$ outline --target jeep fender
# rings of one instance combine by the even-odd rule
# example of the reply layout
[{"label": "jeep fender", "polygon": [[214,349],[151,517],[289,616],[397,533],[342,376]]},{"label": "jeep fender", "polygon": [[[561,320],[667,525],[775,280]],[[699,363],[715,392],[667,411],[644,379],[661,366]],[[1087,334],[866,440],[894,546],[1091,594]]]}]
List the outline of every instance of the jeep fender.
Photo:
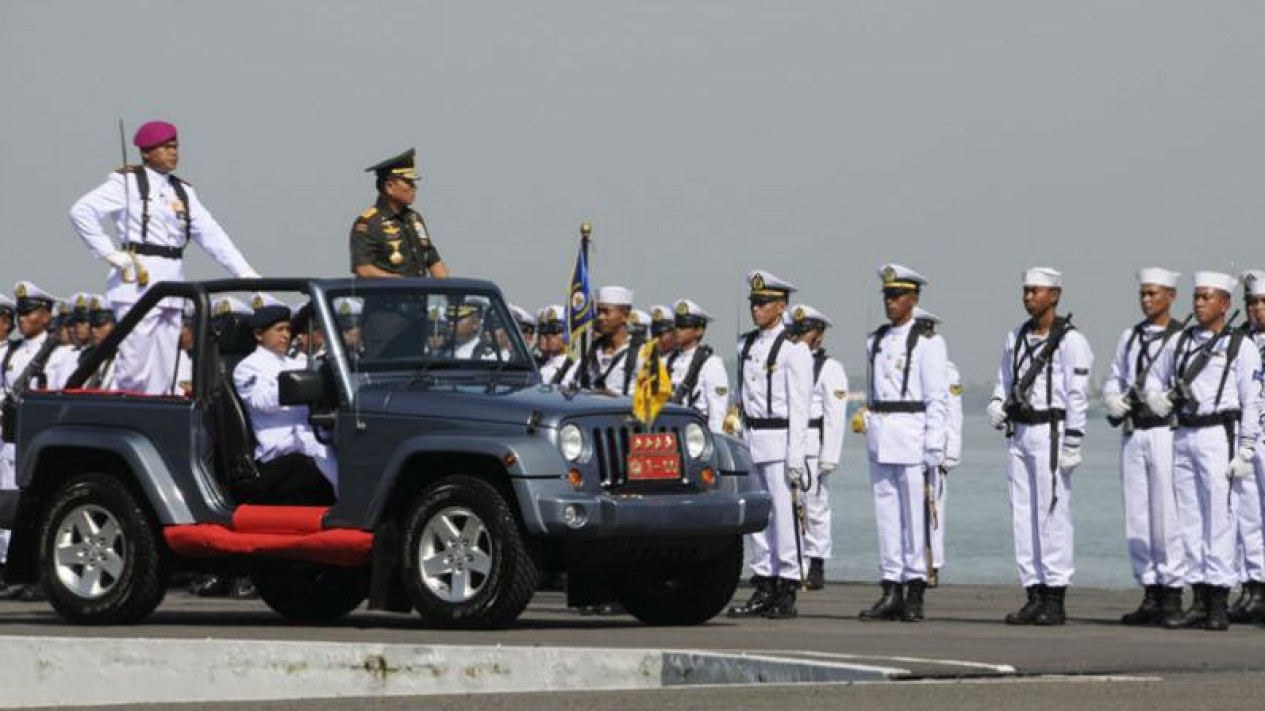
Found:
[{"label": "jeep fender", "polygon": [[189,524],[196,522],[170,470],[157,449],[147,437],[135,431],[85,426],[59,426],[44,430],[31,438],[18,459],[17,480],[21,489],[27,489],[36,473],[36,468],[46,450],[67,448],[110,452],[121,458],[129,468],[133,478],[145,496],[159,522],[164,525]]}]

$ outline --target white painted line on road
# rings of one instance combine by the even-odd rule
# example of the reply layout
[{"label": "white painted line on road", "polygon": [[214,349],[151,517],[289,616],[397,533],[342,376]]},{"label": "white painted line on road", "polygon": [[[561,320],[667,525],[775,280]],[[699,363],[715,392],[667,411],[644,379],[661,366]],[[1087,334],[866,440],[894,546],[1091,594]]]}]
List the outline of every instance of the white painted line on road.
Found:
[{"label": "white painted line on road", "polygon": [[[923,664],[940,666],[959,667],[975,669],[998,675],[1012,675],[1017,673],[1017,669],[1011,665],[986,663],[961,660],[902,656],[872,655],[839,653],[804,650],[765,650],[763,654],[782,655],[847,660],[870,660],[908,664]],[[739,650],[725,650],[731,653],[740,653]]]}]

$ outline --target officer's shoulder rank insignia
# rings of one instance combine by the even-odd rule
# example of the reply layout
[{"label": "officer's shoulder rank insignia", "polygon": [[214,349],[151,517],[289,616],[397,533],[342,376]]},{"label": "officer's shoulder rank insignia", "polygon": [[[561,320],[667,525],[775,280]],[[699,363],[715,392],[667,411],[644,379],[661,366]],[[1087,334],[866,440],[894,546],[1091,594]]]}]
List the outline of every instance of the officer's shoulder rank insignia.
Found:
[{"label": "officer's shoulder rank insignia", "polygon": [[375,207],[370,207],[363,211],[360,215],[361,218],[367,220],[372,218],[378,213],[378,209]]},{"label": "officer's shoulder rank insignia", "polygon": [[728,387],[718,387],[713,388],[717,396],[724,396],[728,394]]},{"label": "officer's shoulder rank insignia", "polygon": [[842,400],[846,399],[847,395],[847,390],[836,390],[832,392],[836,399]]},{"label": "officer's shoulder rank insignia", "polygon": [[949,390],[951,395],[956,396],[960,396],[964,391],[964,387],[960,384],[951,385]]},{"label": "officer's shoulder rank insignia", "polygon": [[358,220],[354,227],[354,231],[361,233],[367,233],[369,229],[368,222],[362,220]]}]

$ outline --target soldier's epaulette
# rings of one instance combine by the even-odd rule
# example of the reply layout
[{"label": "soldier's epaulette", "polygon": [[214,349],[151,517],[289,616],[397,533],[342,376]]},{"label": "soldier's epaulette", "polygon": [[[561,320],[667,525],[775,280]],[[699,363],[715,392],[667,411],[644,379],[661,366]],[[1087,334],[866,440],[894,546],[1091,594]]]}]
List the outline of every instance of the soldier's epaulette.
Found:
[{"label": "soldier's epaulette", "polygon": [[360,218],[367,220],[375,216],[378,212],[378,208],[371,206],[360,214]]},{"label": "soldier's epaulette", "polygon": [[924,336],[929,338],[936,335],[936,322],[931,319],[920,319],[915,319],[915,328],[919,328]]}]

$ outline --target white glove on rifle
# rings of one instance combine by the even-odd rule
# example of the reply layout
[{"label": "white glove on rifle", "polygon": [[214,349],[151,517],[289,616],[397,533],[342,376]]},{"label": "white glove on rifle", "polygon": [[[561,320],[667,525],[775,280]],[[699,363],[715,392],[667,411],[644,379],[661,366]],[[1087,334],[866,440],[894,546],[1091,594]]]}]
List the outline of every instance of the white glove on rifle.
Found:
[{"label": "white glove on rifle", "polygon": [[989,419],[990,426],[995,429],[999,430],[1003,429],[1006,419],[1005,409],[1002,401],[995,398],[989,401],[986,411]]},{"label": "white glove on rifle", "polygon": [[1235,456],[1230,462],[1228,476],[1233,479],[1242,479],[1251,476],[1254,471],[1254,448],[1250,445],[1242,445],[1239,449]]},{"label": "white glove on rifle", "polygon": [[829,462],[822,462],[819,466],[819,471],[818,473],[819,477],[827,475],[833,472],[837,467],[837,463]]},{"label": "white glove on rifle", "polygon": [[960,465],[960,460],[956,458],[946,456],[940,465],[940,470],[942,474],[946,474]]},{"label": "white glove on rifle", "polygon": [[1109,416],[1115,419],[1122,419],[1129,413],[1132,408],[1131,403],[1122,395],[1118,393],[1109,393],[1104,396],[1104,405]]},{"label": "white glove on rifle", "polygon": [[806,491],[810,488],[811,482],[807,470],[803,468],[796,468],[786,467],[786,480],[789,487],[802,491]]},{"label": "white glove on rifle", "polygon": [[104,258],[111,266],[121,272],[127,272],[134,269],[135,264],[132,253],[120,250],[107,254]]},{"label": "white glove on rifle", "polygon": [[1154,414],[1161,418],[1167,417],[1172,413],[1173,407],[1173,402],[1168,393],[1151,391],[1146,393],[1145,400],[1148,407]]},{"label": "white glove on rifle", "polygon": [[944,459],[943,450],[928,449],[923,452],[923,462],[924,466],[933,470],[937,468],[943,463]]},{"label": "white glove on rifle", "polygon": [[1082,463],[1082,457],[1080,445],[1078,444],[1066,444],[1061,448],[1059,465],[1062,472],[1069,474]]}]

